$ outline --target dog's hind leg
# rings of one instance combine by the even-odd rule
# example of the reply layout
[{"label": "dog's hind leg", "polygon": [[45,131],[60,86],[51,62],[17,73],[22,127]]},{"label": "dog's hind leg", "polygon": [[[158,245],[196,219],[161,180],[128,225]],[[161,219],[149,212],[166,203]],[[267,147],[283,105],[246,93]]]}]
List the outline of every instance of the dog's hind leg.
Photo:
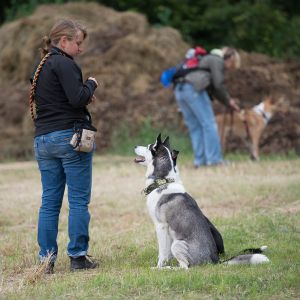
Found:
[{"label": "dog's hind leg", "polygon": [[205,217],[207,221],[211,232],[217,248],[219,254],[223,254],[225,252],[224,248],[224,244],[222,236],[215,226],[211,223],[209,219],[205,216]]},{"label": "dog's hind leg", "polygon": [[172,239],[169,233],[168,225],[161,223],[157,223],[155,227],[156,227],[157,238],[158,240],[159,254],[157,267],[160,268],[164,267],[166,264],[172,257],[171,249]]},{"label": "dog's hind leg", "polygon": [[179,262],[180,268],[187,269],[188,269],[191,260],[190,257],[189,252],[188,245],[185,241],[181,240],[176,240],[172,243],[171,250],[173,255],[177,260]]},{"label": "dog's hind leg", "polygon": [[243,139],[243,141],[246,147],[247,147],[250,154],[250,156],[251,160],[255,161],[256,159],[254,148],[252,140],[252,138],[250,142],[249,138],[245,139]]},{"label": "dog's hind leg", "polygon": [[227,133],[227,129],[225,125],[221,125],[220,121],[218,124],[218,131],[221,145],[222,149],[222,150],[225,154],[226,150],[226,145]]}]

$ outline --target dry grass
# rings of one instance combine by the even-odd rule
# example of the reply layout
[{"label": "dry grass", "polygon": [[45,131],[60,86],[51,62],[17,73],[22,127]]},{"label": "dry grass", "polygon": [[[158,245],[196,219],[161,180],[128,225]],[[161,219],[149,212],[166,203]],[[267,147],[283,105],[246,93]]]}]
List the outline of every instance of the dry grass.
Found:
[{"label": "dry grass", "polygon": [[[283,220],[292,218],[296,221],[291,225],[282,225],[283,230],[292,226],[293,231],[300,233],[299,215],[300,209],[300,160],[255,163],[241,162],[228,167],[209,168],[195,171],[189,163],[183,163],[179,161],[181,176],[187,190],[197,201],[204,212],[225,234],[225,240],[230,236],[233,240],[239,231],[255,220],[259,220],[260,215],[267,216],[280,215]],[[119,281],[124,268],[127,270],[144,267],[148,271],[155,261],[156,251],[154,229],[148,216],[141,191],[144,186],[144,167],[134,165],[132,157],[99,156],[94,158],[93,196],[90,208],[92,217],[90,229],[91,235],[90,251],[92,255],[100,259],[102,273],[116,276]],[[87,273],[82,277],[75,275],[71,276],[69,272],[69,262],[65,252],[67,241],[67,195],[61,212],[58,241],[60,249],[59,258],[55,267],[56,274],[50,277],[43,274],[43,269],[38,265],[37,256],[36,228],[41,189],[39,173],[35,162],[0,164],[0,295],[19,295],[25,291],[37,289],[36,294],[49,280],[54,284],[61,284],[66,280],[66,290],[79,278],[85,282],[98,278],[99,274],[97,270]],[[247,245],[229,245],[229,249],[240,249],[248,246],[249,239],[243,241],[243,232],[236,238]],[[264,236],[263,232],[257,239],[260,243]],[[80,292],[83,298],[89,293]],[[193,297],[194,290],[190,292],[191,300]],[[232,225],[234,220],[240,224]],[[255,224],[250,225],[255,228]]]}]

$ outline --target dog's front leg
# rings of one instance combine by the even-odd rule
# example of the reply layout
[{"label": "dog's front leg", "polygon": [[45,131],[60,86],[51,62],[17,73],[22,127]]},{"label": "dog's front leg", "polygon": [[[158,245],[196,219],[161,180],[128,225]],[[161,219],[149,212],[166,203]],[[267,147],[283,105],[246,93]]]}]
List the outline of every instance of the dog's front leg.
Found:
[{"label": "dog's front leg", "polygon": [[167,224],[160,223],[156,223],[156,231],[157,235],[159,252],[157,268],[161,268],[165,266],[166,264],[172,257],[171,249],[172,239],[169,233],[169,229]]},{"label": "dog's front leg", "polygon": [[257,134],[258,135],[253,135],[252,142],[252,148],[251,155],[252,159],[258,161],[259,159],[259,140],[260,136]]}]

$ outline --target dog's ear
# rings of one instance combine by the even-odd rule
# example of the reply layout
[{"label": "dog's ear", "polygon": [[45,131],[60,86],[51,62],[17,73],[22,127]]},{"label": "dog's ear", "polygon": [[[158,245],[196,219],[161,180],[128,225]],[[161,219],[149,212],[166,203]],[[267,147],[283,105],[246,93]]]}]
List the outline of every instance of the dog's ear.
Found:
[{"label": "dog's ear", "polygon": [[285,98],[284,96],[280,96],[277,103],[277,111],[281,112],[282,113],[288,113],[290,110],[290,101]]},{"label": "dog's ear", "polygon": [[169,137],[168,135],[163,142],[163,145],[167,147],[169,150],[170,146]]},{"label": "dog's ear", "polygon": [[179,151],[174,149],[175,150],[172,150],[171,154],[174,164],[175,166],[176,164],[177,159],[179,152]]},{"label": "dog's ear", "polygon": [[277,104],[278,100],[275,96],[271,95],[269,98],[270,103],[273,105]]},{"label": "dog's ear", "polygon": [[161,138],[161,133],[159,133],[156,139],[156,142],[157,144],[161,144],[162,143]]},{"label": "dog's ear", "polygon": [[179,153],[179,151],[174,149],[175,150],[172,150],[171,154],[172,152],[172,159],[177,159],[177,157]]},{"label": "dog's ear", "polygon": [[163,144],[162,143],[161,138],[161,134],[160,132],[156,139],[156,141],[152,148],[156,151],[158,149],[159,145]]}]

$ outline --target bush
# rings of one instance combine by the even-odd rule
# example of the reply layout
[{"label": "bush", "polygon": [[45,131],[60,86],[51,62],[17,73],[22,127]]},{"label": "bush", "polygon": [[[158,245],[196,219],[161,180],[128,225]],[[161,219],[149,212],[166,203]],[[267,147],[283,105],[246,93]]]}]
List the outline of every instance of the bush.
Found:
[{"label": "bush", "polygon": [[[130,10],[137,11],[146,15],[151,23],[160,26],[169,26],[179,29],[185,40],[192,44],[200,44],[204,46],[208,49],[224,45],[228,45],[248,51],[253,51],[262,53],[276,57],[300,57],[300,37],[298,33],[300,22],[300,5],[298,1],[283,1],[279,0],[253,1],[248,0],[240,1],[219,0],[215,1],[202,0],[196,1],[166,0],[167,1],[155,0],[146,1],[134,0],[98,0],[97,2],[121,11]],[[1,10],[4,15],[0,16],[0,19],[8,21],[24,16],[28,15],[35,9],[38,4],[51,3],[65,3],[69,0],[11,0],[1,4]]]}]

